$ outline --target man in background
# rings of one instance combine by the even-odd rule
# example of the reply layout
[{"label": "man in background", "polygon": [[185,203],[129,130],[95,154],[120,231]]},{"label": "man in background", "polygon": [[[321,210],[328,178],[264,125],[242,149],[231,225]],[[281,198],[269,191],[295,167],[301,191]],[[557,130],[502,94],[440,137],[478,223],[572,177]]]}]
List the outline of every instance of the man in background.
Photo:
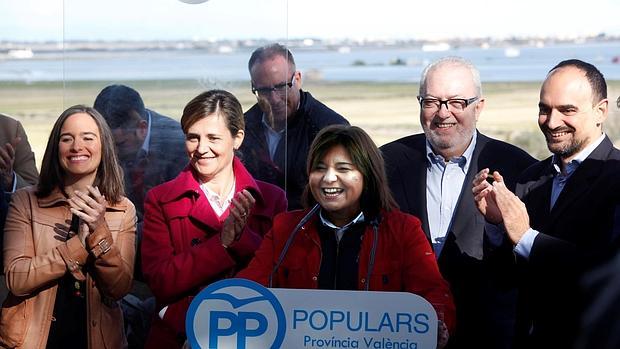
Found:
[{"label": "man in background", "polygon": [[[593,294],[580,292],[580,279],[612,260],[620,244],[620,152],[603,132],[603,125],[608,115],[607,85],[603,76],[595,66],[579,60],[573,59],[561,62],[549,71],[540,91],[538,123],[552,156],[528,168],[520,177],[514,194],[505,186],[501,170],[483,169],[475,178],[473,191],[479,208],[489,222],[502,224],[522,268],[521,296],[518,320],[519,348],[571,348],[575,344],[577,335],[582,332],[580,320],[584,304],[594,301]],[[494,180],[493,185],[486,181],[491,172]]]},{"label": "man in background", "polygon": [[[38,180],[38,173],[35,162],[35,157],[32,151],[26,134],[20,122],[4,114],[0,114],[0,192],[2,196],[0,200],[0,230],[3,234],[4,225],[9,203],[12,195],[17,189],[27,186],[37,184]],[[4,299],[8,291],[3,277],[0,286],[0,297]],[[0,235],[0,251],[2,251],[2,239],[3,235]],[[3,264],[0,260],[0,270],[3,270]]]},{"label": "man in background", "polygon": [[5,192],[11,193],[18,189],[30,185],[35,185],[38,181],[38,172],[36,168],[34,152],[33,154],[26,134],[20,122],[6,115],[0,114],[0,176]]},{"label": "man in background", "polygon": [[122,305],[130,348],[142,348],[150,327],[150,320],[155,308],[154,299],[147,287],[142,281],[140,245],[141,241],[144,209],[143,205],[146,194],[153,187],[175,178],[189,161],[185,149],[185,138],[179,122],[146,108],[140,94],[134,89],[124,85],[111,85],[104,88],[95,99],[94,108],[102,114],[112,131],[120,163],[124,172],[126,196],[135,204],[138,222],[136,240],[137,244],[134,278],[140,282],[135,282],[132,292],[123,299]]},{"label": "man in background", "polygon": [[514,335],[517,295],[514,260],[510,245],[499,230],[485,223],[484,217],[477,211],[471,189],[472,180],[480,169],[487,167],[504,171],[508,186],[513,187],[520,172],[536,161],[519,148],[483,135],[476,130],[476,124],[485,104],[478,70],[469,62],[459,57],[445,57],[427,66],[421,77],[418,100],[420,104],[420,120],[424,133],[405,137],[381,147],[386,163],[386,170],[392,192],[402,211],[412,214],[420,218],[423,228],[435,252],[442,275],[450,283],[457,311],[457,327],[455,333],[451,333],[448,348],[511,348]]},{"label": "man in background", "polygon": [[258,102],[245,113],[245,138],[240,148],[242,159],[249,172],[257,179],[277,185],[285,190],[290,209],[302,208],[300,198],[308,181],[306,170],[307,153],[316,134],[324,127],[333,124],[348,124],[347,120],[317,100],[308,92],[302,90],[301,72],[297,70],[293,56],[287,48],[279,44],[273,44],[256,49],[251,55],[248,65],[251,78],[252,90]]},{"label": "man in background", "polygon": [[119,160],[124,171],[126,195],[135,204],[138,216],[138,221],[142,222],[143,204],[147,191],[155,186],[175,178],[187,163],[187,156],[185,152],[185,138],[179,122],[145,107],[143,100],[137,91],[125,85],[111,85],[104,88],[95,99],[94,108],[102,114],[112,131],[118,154]]}]

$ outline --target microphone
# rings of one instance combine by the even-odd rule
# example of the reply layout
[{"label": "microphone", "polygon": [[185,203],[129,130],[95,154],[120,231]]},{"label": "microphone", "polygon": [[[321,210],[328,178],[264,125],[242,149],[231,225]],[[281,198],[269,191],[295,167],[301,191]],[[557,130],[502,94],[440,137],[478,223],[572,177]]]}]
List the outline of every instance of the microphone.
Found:
[{"label": "microphone", "polygon": [[286,255],[288,250],[294,239],[299,230],[314,216],[321,206],[317,203],[300,221],[296,226],[289,236],[285,245],[279,256],[278,260],[271,272],[269,277],[268,286],[270,288],[272,287],[273,277],[279,268],[283,261]]},{"label": "microphone", "polygon": [[368,291],[370,286],[370,279],[372,272],[374,268],[376,251],[378,243],[378,231],[379,225],[382,219],[379,213],[369,222],[373,229],[373,242],[369,258],[366,280],[365,290]]}]

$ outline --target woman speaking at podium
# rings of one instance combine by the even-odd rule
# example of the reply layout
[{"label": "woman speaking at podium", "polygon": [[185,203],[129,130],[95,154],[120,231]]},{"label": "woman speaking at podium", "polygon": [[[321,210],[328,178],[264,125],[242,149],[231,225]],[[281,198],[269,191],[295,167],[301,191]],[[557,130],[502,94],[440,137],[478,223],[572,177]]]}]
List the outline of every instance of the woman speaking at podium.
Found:
[{"label": "woman speaking at podium", "polygon": [[353,126],[334,125],[324,129],[317,135],[310,149],[307,168],[309,180],[304,199],[308,209],[280,214],[274,220],[273,227],[267,235],[247,268],[236,276],[249,279],[270,287],[314,289],[389,291],[401,291],[414,293],[427,299],[436,309],[440,321],[439,332],[439,347],[446,344],[449,331],[455,324],[455,309],[448,285],[441,275],[433,251],[422,230],[420,221],[416,217],[400,212],[389,190],[384,169],[384,163],[379,151],[369,136],[360,128]]}]

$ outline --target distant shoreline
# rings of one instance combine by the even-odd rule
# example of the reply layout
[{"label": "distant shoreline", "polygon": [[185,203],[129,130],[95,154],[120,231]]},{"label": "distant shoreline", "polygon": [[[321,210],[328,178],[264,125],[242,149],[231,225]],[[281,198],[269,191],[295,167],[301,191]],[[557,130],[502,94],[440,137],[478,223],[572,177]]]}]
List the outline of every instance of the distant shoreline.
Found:
[{"label": "distant shoreline", "polygon": [[214,53],[228,54],[233,50],[249,51],[266,44],[277,42],[285,44],[293,50],[330,50],[337,51],[343,47],[365,49],[421,48],[427,45],[447,44],[453,47],[479,47],[487,45],[495,47],[545,45],[579,44],[620,42],[620,36],[602,33],[597,35],[565,37],[533,36],[516,36],[505,38],[482,37],[462,38],[418,39],[414,38],[358,39],[347,38],[341,39],[300,38],[260,39],[236,39],[202,40],[183,39],[171,40],[52,40],[33,41],[0,40],[0,54],[14,49],[29,49],[33,51],[46,52],[81,51],[116,51],[197,50],[208,50]]}]

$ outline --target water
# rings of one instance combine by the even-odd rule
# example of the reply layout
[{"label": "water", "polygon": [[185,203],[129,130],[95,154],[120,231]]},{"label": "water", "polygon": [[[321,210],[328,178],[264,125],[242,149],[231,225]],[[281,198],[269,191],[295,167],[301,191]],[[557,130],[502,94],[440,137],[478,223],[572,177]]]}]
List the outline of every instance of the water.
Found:
[{"label": "water", "polygon": [[[436,58],[449,55],[458,55],[470,60],[480,69],[482,81],[541,81],[549,69],[563,59],[578,58],[594,64],[601,70],[608,80],[620,80],[620,64],[611,63],[614,57],[620,57],[620,42],[609,43],[567,44],[539,47],[518,47],[516,51],[507,51],[505,47],[493,47],[486,49],[470,47],[455,48],[440,52],[426,52],[419,49],[375,49],[352,48],[348,54],[330,50],[311,50],[293,49],[298,67],[306,77],[332,81],[399,82],[417,82],[424,66]],[[161,51],[101,52],[84,51],[61,53],[35,53],[34,58],[18,60],[0,59],[0,81],[86,81],[90,80],[107,81],[183,79],[247,82],[249,78],[247,70],[247,61],[251,52],[246,50],[225,54],[218,54],[200,50],[185,51],[177,50]],[[406,65],[389,65],[397,59]],[[508,57],[517,52],[517,57]],[[356,61],[363,65],[354,65]]]}]

